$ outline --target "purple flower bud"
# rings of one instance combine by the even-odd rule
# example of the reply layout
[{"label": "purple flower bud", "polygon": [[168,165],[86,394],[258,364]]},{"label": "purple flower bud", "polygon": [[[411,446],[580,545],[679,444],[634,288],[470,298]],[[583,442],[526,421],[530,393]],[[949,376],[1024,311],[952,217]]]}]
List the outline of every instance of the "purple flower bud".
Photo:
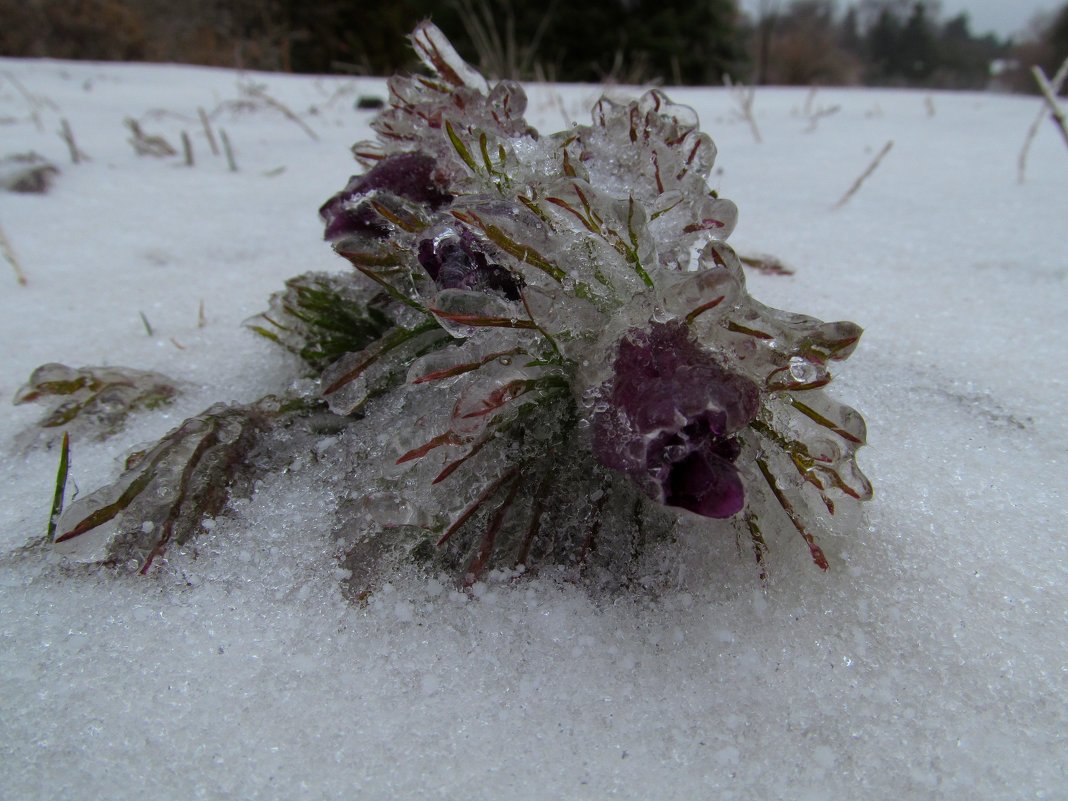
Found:
[{"label": "purple flower bud", "polygon": [[388,236],[389,230],[373,210],[363,205],[353,205],[354,201],[375,191],[386,191],[403,198],[426,205],[435,210],[454,199],[434,178],[435,160],[430,156],[416,151],[385,157],[364,175],[352,177],[346,187],[327,201],[320,209],[320,215],[326,223],[325,238],[332,239],[351,233],[363,233],[378,237]]},{"label": "purple flower bud", "polygon": [[418,260],[440,289],[464,289],[499,293],[514,302],[520,298],[521,281],[501,265],[489,263],[486,254],[480,250],[478,241],[470,231],[463,229],[459,236],[449,236],[419,241]]},{"label": "purple flower bud", "polygon": [[621,340],[614,366],[614,377],[601,387],[601,404],[592,416],[593,454],[603,465],[627,473],[656,500],[709,517],[724,518],[736,514],[744,505],[744,490],[734,462],[741,450],[732,435],[752,422],[759,408],[759,390],[753,382],[722,367],[713,355],[698,345],[683,322],[652,323],[648,330],[632,330]]}]

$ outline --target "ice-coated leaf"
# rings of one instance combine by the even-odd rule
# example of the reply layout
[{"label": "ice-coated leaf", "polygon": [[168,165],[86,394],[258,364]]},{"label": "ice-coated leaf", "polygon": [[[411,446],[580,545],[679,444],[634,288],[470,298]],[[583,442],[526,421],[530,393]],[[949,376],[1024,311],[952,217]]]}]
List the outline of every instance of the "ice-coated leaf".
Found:
[{"label": "ice-coated leaf", "polygon": [[431,319],[411,328],[395,326],[372,344],[360,351],[348,353],[327,367],[320,376],[321,394],[333,413],[340,415],[349,415],[360,410],[369,398],[387,391],[402,382],[411,363],[423,354],[443,346],[449,339],[449,334]]},{"label": "ice-coated leaf", "polygon": [[312,369],[319,371],[348,353],[359,351],[382,337],[384,333],[395,325],[391,299],[371,282],[355,283],[350,277],[319,273],[307,273],[287,280],[285,291],[271,295],[269,310],[246,321],[247,327],[301,357]]},{"label": "ice-coated leaf", "polygon": [[[396,566],[415,562],[454,575],[461,586],[469,586],[492,572],[513,576],[550,567],[595,586],[624,587],[639,580],[646,551],[669,535],[672,521],[664,508],[643,496],[629,480],[595,462],[587,449],[559,447],[573,438],[577,421],[572,399],[558,393],[546,402],[524,406],[521,414],[495,436],[455,450],[462,453],[444,479],[426,489],[449,512],[431,524],[387,526],[391,516],[369,511],[367,493],[340,507],[337,535],[346,541],[343,565],[353,572],[347,585],[353,598],[365,598]],[[404,502],[401,496],[392,497],[391,509]],[[422,458],[415,458],[409,464],[423,465]],[[451,443],[437,443],[437,452]]]},{"label": "ice-coated leaf", "polygon": [[114,482],[72,502],[57,521],[54,551],[73,562],[108,564],[143,573],[167,547],[187,541],[199,532],[203,520],[213,517],[228,500],[230,486],[236,474],[245,467],[259,435],[285,408],[279,401],[269,398],[249,406],[229,406],[218,404],[184,422],[143,455]]},{"label": "ice-coated leaf", "polygon": [[448,40],[437,27],[427,21],[418,25],[410,37],[417,54],[427,67],[449,83],[457,87],[465,86],[484,95],[490,90],[484,77],[462,60]]},{"label": "ice-coated leaf", "polygon": [[129,415],[137,411],[155,409],[170,403],[180,391],[175,381],[159,373],[122,367],[94,367],[72,368],[56,362],[39,366],[31,375],[28,383],[19,389],[14,399],[15,405],[34,402],[46,405],[47,411],[37,424],[39,428],[52,431],[56,439],[64,429],[74,438],[87,437],[103,440],[121,431]]}]

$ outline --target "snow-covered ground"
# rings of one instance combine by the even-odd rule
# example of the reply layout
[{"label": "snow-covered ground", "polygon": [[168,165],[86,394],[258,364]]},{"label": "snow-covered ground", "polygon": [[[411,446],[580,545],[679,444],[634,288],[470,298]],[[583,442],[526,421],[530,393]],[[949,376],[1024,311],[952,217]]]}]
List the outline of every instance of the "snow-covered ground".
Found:
[{"label": "snow-covered ground", "polygon": [[[865,413],[871,437],[859,460],[877,491],[853,530],[822,540],[832,568],[821,574],[795,537],[773,539],[767,590],[735,543],[685,533],[669,580],[643,594],[603,597],[545,579],[482,587],[470,598],[434,577],[399,575],[362,607],[343,599],[329,529],[330,500],[299,470],[265,480],[251,499],[236,501],[196,551],[147,578],[58,569],[45,559],[14,554],[46,526],[58,454],[15,443],[41,412],[29,404],[0,414],[0,790],[2,798],[791,799],[1068,798],[1068,517],[1065,513],[1068,325],[1068,154],[1051,126],[1041,127],[1020,185],[1015,161],[1038,101],[991,95],[858,90],[759,90],[754,107],[765,142],[757,144],[724,88],[668,92],[696,109],[721,150],[713,184],[741,207],[735,248],[776,254],[797,271],[792,277],[750,275],[752,294],[769,304],[866,327],[860,350],[840,369],[833,392]],[[33,149],[63,167],[47,195],[0,194],[0,222],[29,279],[26,287],[0,262],[0,396],[10,398],[39,363],[116,364],[160,371],[185,382],[185,394],[165,412],[141,414],[113,441],[74,443],[72,479],[84,493],[117,475],[119,457],[217,400],[249,400],[287,387],[297,365],[240,326],[287,277],[312,269],[343,269],[322,238],[315,210],[355,171],[347,146],[369,135],[370,112],[352,110],[358,94],[384,94],[384,82],[249,74],[181,67],[0,60],[0,157]],[[596,87],[531,87],[530,118],[544,132],[585,117]],[[178,146],[182,129],[191,136],[196,166],[135,155],[122,122],[129,115]],[[202,106],[234,143],[239,173],[211,154],[196,116]],[[317,141],[276,109],[230,105],[250,81],[302,116]],[[889,139],[895,146],[849,204],[830,208]],[[64,117],[91,161],[71,166],[57,131]],[[841,108],[809,131],[805,105]]]}]

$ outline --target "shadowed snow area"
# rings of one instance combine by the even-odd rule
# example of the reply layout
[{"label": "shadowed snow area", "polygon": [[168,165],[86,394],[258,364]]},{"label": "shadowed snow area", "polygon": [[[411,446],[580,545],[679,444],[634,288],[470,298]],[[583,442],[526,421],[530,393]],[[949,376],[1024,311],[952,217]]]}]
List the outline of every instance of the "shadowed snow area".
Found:
[{"label": "shadowed snow area", "polygon": [[[720,150],[711,183],[741,211],[731,243],[741,254],[774,253],[795,275],[748,274],[751,293],[764,303],[865,327],[857,354],[837,369],[834,395],[865,413],[870,439],[858,459],[877,497],[821,544],[832,566],[821,573],[796,533],[772,533],[765,589],[747,548],[703,534],[699,520],[657,553],[662,569],[643,590],[600,597],[547,576],[514,582],[490,578],[465,596],[443,578],[402,571],[361,606],[345,600],[330,530],[335,501],[300,458],[227,507],[207,533],[148,577],[59,568],[42,553],[19,550],[45,531],[59,448],[24,450],[16,443],[41,409],[11,405],[0,417],[0,798],[99,798],[782,799],[1068,798],[1068,516],[1065,512],[1066,396],[1068,153],[1051,125],[1039,129],[1021,185],[1015,160],[1039,101],[1023,97],[866,90],[758,90],[754,107],[764,142],[757,144],[725,88],[667,90],[673,100],[693,106]],[[369,135],[370,112],[352,110],[359,94],[385,95],[384,81],[243,74],[221,70],[0,59],[0,157],[34,150],[62,169],[47,194],[0,193],[0,223],[29,281],[24,288],[0,261],[0,395],[9,401],[39,364],[120,365],[164,373],[183,385],[171,406],[135,414],[114,439],[72,442],[71,487],[86,493],[118,475],[124,455],[219,400],[246,402],[286,388],[299,374],[298,362],[239,326],[294,274],[347,268],[323,240],[317,209],[357,170],[347,147]],[[598,88],[531,86],[528,117],[545,134],[587,117]],[[175,145],[179,155],[163,159],[135,155],[124,117]],[[210,151],[197,107],[233,142],[239,172]],[[277,110],[238,89],[250,80],[302,118],[319,141]],[[889,139],[894,148],[842,209],[831,209]],[[57,130],[63,117],[90,161],[72,166]],[[189,134],[196,164],[183,165],[181,131]],[[813,128],[803,111],[838,105]]]}]

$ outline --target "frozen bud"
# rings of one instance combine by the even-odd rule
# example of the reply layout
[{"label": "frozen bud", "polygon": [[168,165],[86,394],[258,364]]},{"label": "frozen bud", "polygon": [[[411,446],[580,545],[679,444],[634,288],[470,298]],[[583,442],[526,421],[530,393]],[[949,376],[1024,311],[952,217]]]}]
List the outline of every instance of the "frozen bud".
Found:
[{"label": "frozen bud", "polygon": [[406,152],[384,158],[365,174],[352,177],[346,187],[327,201],[320,209],[320,215],[326,224],[325,238],[329,240],[351,233],[362,233],[377,236],[387,236],[389,231],[374,210],[358,201],[376,191],[384,191],[405,199],[428,206],[435,210],[451,201],[452,197],[434,177],[435,160],[431,156],[417,152]]},{"label": "frozen bud", "polygon": [[422,240],[419,244],[418,255],[419,262],[440,289],[461,289],[490,292],[502,295],[509,300],[515,301],[520,298],[521,282],[501,265],[489,263],[486,254],[480,250],[477,239],[468,230],[462,230],[460,234]]},{"label": "frozen bud", "polygon": [[732,435],[749,424],[758,413],[759,389],[749,380],[724,368],[709,351],[704,350],[692,339],[685,323],[652,323],[647,330],[632,330],[621,340],[613,367],[615,375],[599,389],[600,400],[591,417],[594,455],[603,465],[627,473],[652,495],[666,505],[684,508],[704,516],[719,518],[734,516],[744,506],[744,490],[734,462],[741,450]]}]

